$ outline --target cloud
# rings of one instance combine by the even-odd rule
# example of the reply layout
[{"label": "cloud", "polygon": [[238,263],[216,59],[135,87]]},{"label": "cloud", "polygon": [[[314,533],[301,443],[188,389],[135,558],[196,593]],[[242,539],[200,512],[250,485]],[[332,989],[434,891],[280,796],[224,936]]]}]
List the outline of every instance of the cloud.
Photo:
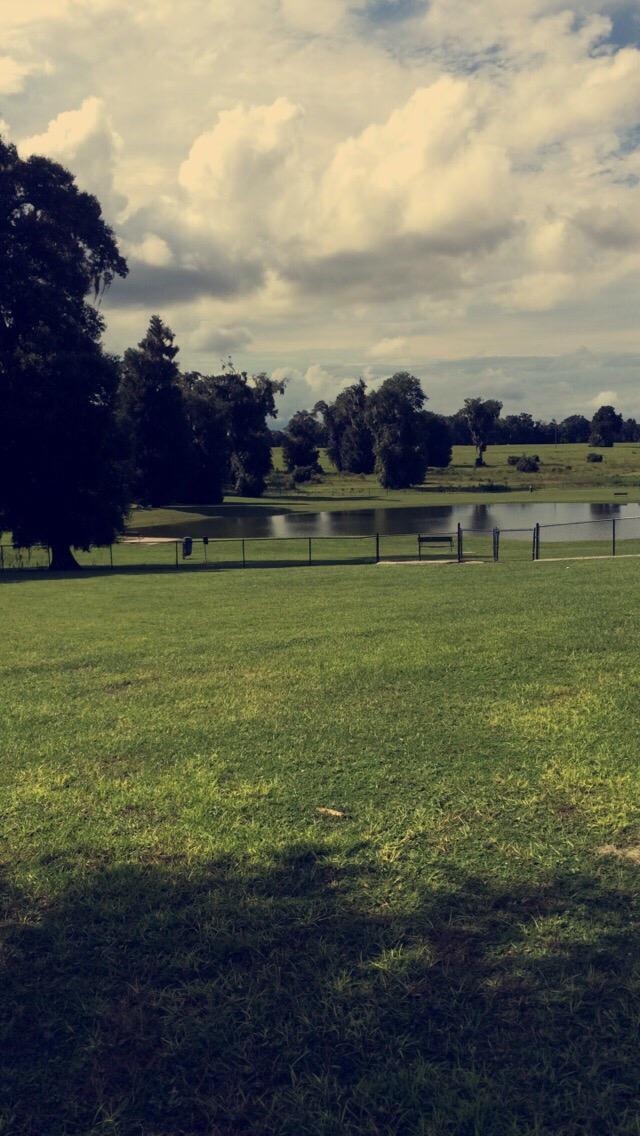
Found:
[{"label": "cloud", "polygon": [[179,171],[179,184],[188,194],[191,209],[202,217],[211,215],[217,230],[223,230],[228,238],[245,243],[277,223],[278,203],[298,174],[296,153],[300,132],[301,108],[281,96],[270,105],[236,106],[220,113],[215,126],[197,137]]},{"label": "cloud", "polygon": [[191,350],[202,353],[211,352],[224,356],[232,352],[244,349],[252,343],[253,337],[250,331],[245,327],[238,326],[216,327],[202,325],[190,335],[189,346]]},{"label": "cloud", "polygon": [[[4,6],[0,89],[10,95],[2,111],[23,152],[43,152],[73,169],[81,186],[97,194],[130,262],[130,278],[114,285],[107,301],[110,346],[124,347],[141,311],[160,307],[183,337],[185,360],[190,352],[239,350],[248,368],[291,366],[297,374],[286,397],[311,402],[371,368],[373,378],[404,365],[424,376],[445,402],[474,379],[559,413],[567,400],[583,405],[608,387],[630,402],[630,389],[617,378],[635,349],[640,268],[640,65],[637,4],[620,0],[482,0],[317,0],[254,0],[246,7],[232,0],[136,0],[7,0]],[[498,360],[473,372],[455,360]],[[574,356],[583,343],[591,358]]]},{"label": "cloud", "polygon": [[384,360],[407,356],[407,340],[403,337],[388,337],[381,340],[373,345],[369,350],[369,355],[373,358],[379,358]]},{"label": "cloud", "polygon": [[9,56],[0,56],[0,94],[5,95],[13,95],[23,90],[26,79],[32,70],[32,66],[26,63],[18,61]]},{"label": "cloud", "polygon": [[108,218],[113,220],[125,205],[125,199],[117,191],[115,183],[115,168],[118,154],[122,146],[122,140],[114,129],[104,101],[98,97],[92,96],[85,99],[78,109],[62,112],[50,121],[45,132],[21,139],[19,149],[23,156],[38,154],[51,158],[68,167],[72,167],[81,188],[95,194],[99,199]]},{"label": "cloud", "polygon": [[619,397],[617,391],[613,390],[604,390],[596,394],[593,398],[589,400],[589,406],[595,410],[604,405],[616,405]]}]

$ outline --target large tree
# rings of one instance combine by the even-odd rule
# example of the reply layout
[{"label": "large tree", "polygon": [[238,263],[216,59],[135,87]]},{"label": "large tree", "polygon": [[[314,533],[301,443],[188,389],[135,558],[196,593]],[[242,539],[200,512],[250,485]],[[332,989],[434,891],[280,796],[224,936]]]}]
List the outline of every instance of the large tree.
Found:
[{"label": "large tree", "polygon": [[290,472],[297,468],[306,468],[311,467],[319,470],[319,446],[321,427],[317,420],[310,412],[303,410],[295,413],[290,420],[284,433],[283,448],[283,456],[286,469]]},{"label": "large tree", "polygon": [[130,461],[130,486],[135,500],[142,505],[160,506],[174,502],[180,497],[188,479],[190,459],[189,434],[182,391],[179,384],[179,371],[175,359],[179,349],[174,342],[174,334],[157,315],[152,315],[146,335],[136,347],[125,351],[119,399],[119,414],[128,442]]},{"label": "large tree", "polygon": [[41,542],[52,548],[52,569],[77,568],[71,549],[109,543],[124,526],[127,503],[114,410],[118,376],[117,362],[102,350],[103,320],[93,302],[117,276],[126,276],[127,268],[95,197],[78,190],[71,172],[42,156],[21,160],[14,146],[0,141],[0,529],[11,532],[15,543],[30,547]]},{"label": "large tree", "polygon": [[239,372],[229,363],[221,375],[211,376],[211,380],[221,405],[224,409],[229,456],[229,467],[230,477],[236,492],[243,496],[261,496],[265,487],[266,477],[272,468],[271,445],[271,436],[266,419],[277,417],[276,396],[284,391],[285,380],[272,380],[265,372],[251,377],[244,372]]},{"label": "large tree", "polygon": [[561,443],[586,443],[589,438],[591,429],[589,421],[585,416],[578,414],[567,416],[559,425],[559,435]]},{"label": "large tree", "polygon": [[209,504],[222,502],[225,484],[229,475],[229,443],[227,433],[226,408],[219,396],[214,378],[195,372],[189,372],[180,378],[191,441],[191,450],[185,489],[189,501]]},{"label": "large tree", "polygon": [[591,422],[591,433],[589,439],[589,444],[598,447],[610,447],[621,438],[624,425],[622,415],[616,412],[612,405],[602,405],[595,413]]},{"label": "large tree", "polygon": [[425,430],[428,460],[429,467],[445,468],[450,465],[452,458],[452,442],[451,431],[447,419],[443,416],[427,411],[422,412]]},{"label": "large tree", "polygon": [[399,372],[386,380],[368,398],[367,417],[373,438],[376,472],[383,487],[393,489],[405,488],[423,481],[429,464],[428,445],[428,421],[423,407],[426,397],[417,378],[406,372]]},{"label": "large tree", "polygon": [[485,400],[479,397],[465,399],[461,413],[467,423],[472,442],[476,449],[476,466],[481,466],[485,464],[483,456],[492,437],[502,408],[502,402],[493,399]]},{"label": "large tree", "polygon": [[373,471],[375,463],[372,434],[367,418],[367,389],[364,380],[360,379],[357,383],[350,385],[338,395],[334,403],[319,402],[314,409],[322,415],[327,435],[327,449],[329,456],[339,471],[360,474],[369,474]]}]

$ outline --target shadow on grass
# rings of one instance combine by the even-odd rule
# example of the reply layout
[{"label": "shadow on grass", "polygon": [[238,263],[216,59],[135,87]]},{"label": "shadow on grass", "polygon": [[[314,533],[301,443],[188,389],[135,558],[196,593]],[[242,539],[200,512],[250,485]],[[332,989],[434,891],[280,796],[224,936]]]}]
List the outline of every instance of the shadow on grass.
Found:
[{"label": "shadow on grass", "polygon": [[[450,873],[447,884],[416,897],[411,911],[400,911],[375,896],[378,870],[364,862],[362,848],[352,849],[353,867],[336,864],[321,845],[293,847],[263,866],[222,859],[193,867],[170,857],[162,864],[122,865],[79,875],[53,905],[39,910],[26,897],[9,891],[5,904],[2,1044],[0,1051],[0,1131],[23,1135],[212,1136],[336,1136],[557,1133],[566,1136],[637,1133],[638,1045],[638,916],[624,883],[607,886],[592,874],[560,876],[540,886],[503,888],[484,880]],[[72,868],[60,862],[46,866],[63,872]]]},{"label": "shadow on grass", "polygon": [[[67,572],[52,572],[46,568],[7,569],[0,573],[0,585],[22,583],[37,580],[79,580],[97,576],[105,578],[122,576],[161,575],[172,577],[179,577],[188,574],[238,570],[243,571],[242,561],[220,563],[182,564],[177,568],[172,564],[150,565],[116,565],[112,568],[105,566],[83,566],[79,571]],[[312,560],[310,565],[307,559],[289,560],[247,560],[244,569],[304,568],[342,566],[355,566],[375,563],[375,557],[361,557]]]}]

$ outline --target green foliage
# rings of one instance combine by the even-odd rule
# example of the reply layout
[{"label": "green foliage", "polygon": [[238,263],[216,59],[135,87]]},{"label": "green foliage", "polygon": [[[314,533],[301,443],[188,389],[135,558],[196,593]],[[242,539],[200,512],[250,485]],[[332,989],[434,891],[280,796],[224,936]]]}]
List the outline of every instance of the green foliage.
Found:
[{"label": "green foliage", "polygon": [[340,471],[357,474],[369,474],[373,472],[375,465],[372,434],[367,417],[367,394],[365,381],[361,378],[358,382],[348,387],[339,394],[333,404],[322,402],[317,404],[315,410],[322,414],[327,436],[327,451],[336,468]]},{"label": "green foliage", "polygon": [[322,469],[316,462],[315,464],[304,466],[297,466],[292,469],[290,475],[291,481],[294,485],[304,483],[314,482],[318,483],[322,481]]},{"label": "green foliage", "polygon": [[516,468],[519,472],[528,473],[537,473],[539,470],[539,459],[537,455],[527,455],[523,454],[516,462]]},{"label": "green foliage", "polygon": [[146,335],[136,348],[125,351],[119,397],[119,416],[128,440],[130,469],[130,488],[135,501],[141,504],[155,506],[167,504],[180,498],[188,477],[191,458],[189,429],[175,356],[178,352],[173,333],[157,315],[152,315]]},{"label": "green foliage", "polygon": [[484,400],[478,397],[465,399],[461,414],[466,422],[472,442],[476,449],[476,466],[484,465],[483,455],[486,450],[502,408],[502,403],[494,399]]},{"label": "green foliage", "polygon": [[603,405],[594,414],[591,424],[591,433],[589,439],[589,445],[601,448],[611,446],[622,437],[623,429],[623,422],[622,415],[618,414],[612,405]]},{"label": "green foliage", "polygon": [[318,460],[319,456],[320,427],[315,417],[307,411],[298,411],[290,420],[284,433],[283,448],[283,456],[286,469],[290,471],[309,468],[319,470]]},{"label": "green foliage", "polygon": [[104,354],[100,341],[104,323],[96,308],[87,302],[86,295],[103,293],[116,275],[125,276],[127,269],[95,198],[78,190],[71,174],[61,166],[40,156],[21,161],[14,146],[0,142],[0,467],[0,528],[11,531],[20,545],[51,544],[56,566],[74,564],[68,546],[86,548],[95,543],[108,543],[124,526],[127,498],[121,463],[121,445],[113,418],[118,375],[116,360]]},{"label": "green foliage", "polygon": [[191,439],[191,448],[186,495],[191,502],[216,503],[223,500],[224,487],[229,471],[229,443],[227,435],[226,406],[220,397],[215,378],[194,371],[181,376],[180,382]]},{"label": "green foliage", "polygon": [[423,410],[423,416],[428,458],[428,466],[436,468],[446,468],[451,464],[452,456],[452,436],[450,427],[445,417]]},{"label": "green foliage", "polygon": [[423,482],[429,463],[428,444],[428,421],[422,408],[426,397],[422,390],[418,379],[406,372],[399,372],[383,382],[380,387],[369,396],[367,408],[367,420],[372,433],[377,475],[382,486],[391,489],[400,489]]},{"label": "green foliage", "polygon": [[591,426],[588,419],[582,415],[576,414],[566,418],[560,423],[559,432],[559,440],[568,444],[584,443],[588,442],[591,430]]}]

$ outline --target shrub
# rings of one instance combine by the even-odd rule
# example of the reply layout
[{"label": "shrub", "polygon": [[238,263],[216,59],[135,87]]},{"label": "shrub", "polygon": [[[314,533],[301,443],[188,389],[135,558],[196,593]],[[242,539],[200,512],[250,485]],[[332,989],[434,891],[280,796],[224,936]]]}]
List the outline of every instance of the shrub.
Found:
[{"label": "shrub", "polygon": [[594,462],[599,463],[603,461],[603,455],[593,452],[589,452],[586,456],[586,462]]},{"label": "shrub", "polygon": [[291,477],[294,483],[297,484],[308,482],[320,482],[322,479],[322,468],[317,464],[302,466],[295,467],[291,472]]},{"label": "shrub", "polygon": [[507,464],[510,466],[516,466],[521,459],[519,455],[512,454],[507,456]]},{"label": "shrub", "polygon": [[518,460],[516,464],[516,468],[519,472],[532,473],[539,471],[539,459],[537,455],[522,455]]}]

